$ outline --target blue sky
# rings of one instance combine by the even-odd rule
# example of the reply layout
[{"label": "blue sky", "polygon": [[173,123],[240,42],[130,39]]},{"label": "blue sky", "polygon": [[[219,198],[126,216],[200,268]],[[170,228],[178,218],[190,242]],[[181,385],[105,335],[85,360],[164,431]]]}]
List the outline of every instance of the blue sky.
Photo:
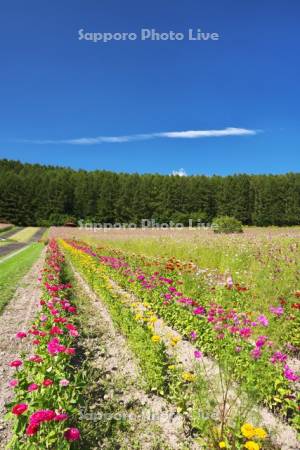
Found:
[{"label": "blue sky", "polygon": [[[300,170],[300,69],[299,58],[300,36],[300,2],[296,0],[184,0],[153,0],[146,2],[135,0],[11,0],[1,4],[0,50],[1,61],[0,82],[0,157],[20,160],[90,169],[105,169],[117,171],[170,173],[181,168],[188,174],[277,173]],[[204,32],[218,32],[221,38],[217,41],[141,41],[139,34],[142,28],[153,28],[160,32],[177,31],[187,35],[187,30],[200,28]],[[133,32],[139,36],[135,41],[92,42],[78,39],[80,29],[90,32]]]}]

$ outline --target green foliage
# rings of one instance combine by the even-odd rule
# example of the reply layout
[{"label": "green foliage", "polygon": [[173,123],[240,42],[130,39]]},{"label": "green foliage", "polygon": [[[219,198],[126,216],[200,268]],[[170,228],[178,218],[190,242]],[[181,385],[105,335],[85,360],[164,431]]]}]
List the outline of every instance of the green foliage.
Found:
[{"label": "green foliage", "polygon": [[212,225],[215,233],[239,233],[243,232],[242,223],[238,220],[233,217],[227,216],[222,216],[215,219],[214,220]]},{"label": "green foliage", "polygon": [[43,245],[41,244],[33,244],[20,253],[1,263],[0,268],[1,268],[0,275],[0,313],[12,297],[15,291],[20,280],[26,273],[37,259],[41,252]]},{"label": "green foliage", "polygon": [[293,225],[300,224],[300,173],[290,173],[283,175],[248,175],[244,174],[222,177],[191,176],[185,177],[150,174],[141,175],[137,174],[115,173],[107,171],[76,171],[72,169],[28,164],[23,164],[16,161],[0,160],[0,217],[11,223],[19,225],[36,225],[40,226],[63,225],[71,215],[76,221],[82,219],[93,222],[126,223],[131,222],[140,223],[142,219],[155,219],[158,223],[174,221],[188,225],[188,220],[210,222],[215,217],[226,215],[233,216],[244,224],[264,226],[271,225]]}]

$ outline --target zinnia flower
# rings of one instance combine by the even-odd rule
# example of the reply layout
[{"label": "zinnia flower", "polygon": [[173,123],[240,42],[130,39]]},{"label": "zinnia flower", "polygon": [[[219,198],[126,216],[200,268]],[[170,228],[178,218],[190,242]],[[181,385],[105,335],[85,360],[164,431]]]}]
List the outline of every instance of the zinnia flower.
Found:
[{"label": "zinnia flower", "polygon": [[13,361],[12,361],[9,363],[10,367],[16,367],[16,368],[22,365],[22,361],[20,360],[15,360]]},{"label": "zinnia flower", "polygon": [[16,404],[12,409],[12,413],[16,415],[20,415],[24,413],[28,408],[28,405],[24,403],[20,403],[22,404]]},{"label": "zinnia flower", "polygon": [[202,358],[203,355],[201,351],[197,350],[194,351],[194,356],[197,360],[198,359]]},{"label": "zinnia flower", "polygon": [[160,341],[160,336],[156,335],[153,335],[151,338],[152,342],[156,343]]},{"label": "zinnia flower", "polygon": [[22,339],[28,336],[27,335],[25,332],[21,332],[21,331],[17,333],[16,336],[17,339]]},{"label": "zinnia flower", "polygon": [[257,442],[251,441],[247,441],[245,445],[243,446],[248,450],[259,450],[260,448],[259,444],[255,443]]},{"label": "zinnia flower", "polygon": [[74,428],[69,428],[64,434],[65,439],[68,441],[76,441],[80,439],[80,431],[76,428],[72,427]]},{"label": "zinnia flower", "polygon": [[242,433],[244,437],[249,438],[247,439],[254,437],[255,433],[255,429],[252,424],[246,423],[242,425],[241,430]]},{"label": "zinnia flower", "polygon": [[33,423],[31,424],[29,424],[26,429],[26,435],[31,436],[35,435],[39,429],[39,424]]},{"label": "zinnia flower", "polygon": [[27,387],[28,392],[31,392],[37,390],[39,388],[38,384],[33,383],[31,384]]},{"label": "zinnia flower", "polygon": [[16,387],[18,385],[19,381],[17,379],[13,379],[9,381],[9,386],[12,387]]},{"label": "zinnia flower", "polygon": [[254,430],[255,436],[259,438],[260,439],[264,439],[268,436],[267,435],[266,431],[262,428],[255,428]]},{"label": "zinnia flower", "polygon": [[69,385],[69,381],[67,379],[64,379],[60,380],[59,384],[60,386],[65,387]]}]

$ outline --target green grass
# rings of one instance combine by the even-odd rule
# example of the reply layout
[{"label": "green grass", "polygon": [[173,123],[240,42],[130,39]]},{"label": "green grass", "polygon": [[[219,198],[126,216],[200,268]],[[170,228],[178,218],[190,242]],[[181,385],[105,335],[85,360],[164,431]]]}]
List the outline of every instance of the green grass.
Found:
[{"label": "green grass", "polygon": [[6,305],[11,299],[17,287],[19,282],[25,275],[39,256],[44,245],[35,243],[31,245],[25,250],[0,264],[0,315]]},{"label": "green grass", "polygon": [[39,228],[37,227],[27,227],[22,230],[11,236],[10,239],[20,242],[26,242],[37,232]]}]

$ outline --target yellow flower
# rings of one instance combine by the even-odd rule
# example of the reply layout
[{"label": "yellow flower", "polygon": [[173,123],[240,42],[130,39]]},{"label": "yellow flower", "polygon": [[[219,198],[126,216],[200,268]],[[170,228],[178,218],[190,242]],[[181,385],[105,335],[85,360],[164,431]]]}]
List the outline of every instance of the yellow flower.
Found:
[{"label": "yellow flower", "polygon": [[265,439],[267,436],[267,435],[266,431],[262,428],[255,428],[254,431],[255,436],[261,439]]},{"label": "yellow flower", "polygon": [[251,441],[247,441],[245,445],[243,446],[248,450],[259,450],[260,448],[259,444],[255,443],[257,442]]},{"label": "yellow flower", "polygon": [[168,369],[175,369],[175,365],[170,365],[169,364]]},{"label": "yellow flower", "polygon": [[188,372],[184,372],[182,375],[183,380],[191,382],[195,381],[196,377],[194,374]]},{"label": "yellow flower", "polygon": [[219,448],[226,448],[227,446],[225,442],[224,441],[220,441],[222,442],[219,442]]},{"label": "yellow flower", "polygon": [[161,337],[160,339],[160,336],[156,335],[153,335],[151,338],[152,342],[156,343],[160,341]]},{"label": "yellow flower", "polygon": [[242,431],[243,436],[249,439],[255,436],[255,429],[252,424],[246,423],[244,424],[243,424],[241,428],[241,433]]},{"label": "yellow flower", "polygon": [[175,336],[171,338],[171,345],[175,346],[181,339],[179,338],[181,337]]},{"label": "yellow flower", "polygon": [[153,316],[149,318],[149,322],[154,323],[157,321],[157,317]]},{"label": "yellow flower", "polygon": [[142,314],[138,314],[135,316],[135,320],[139,320],[143,319],[143,318]]}]

